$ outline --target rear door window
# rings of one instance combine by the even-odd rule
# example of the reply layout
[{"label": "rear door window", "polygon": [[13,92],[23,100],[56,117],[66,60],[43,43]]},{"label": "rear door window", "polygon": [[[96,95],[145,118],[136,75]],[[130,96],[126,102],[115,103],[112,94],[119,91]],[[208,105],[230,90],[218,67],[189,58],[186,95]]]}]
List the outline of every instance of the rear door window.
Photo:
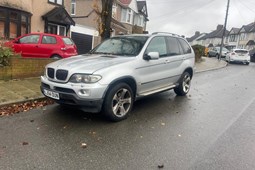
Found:
[{"label": "rear door window", "polygon": [[176,38],[172,37],[167,37],[168,46],[169,50],[168,56],[170,56],[181,55],[182,54],[180,50],[180,46]]},{"label": "rear door window", "polygon": [[191,53],[191,49],[188,43],[182,39],[178,39],[184,52],[184,54],[186,54]]},{"label": "rear door window", "polygon": [[45,36],[47,35],[43,36],[42,40],[42,44],[56,44],[57,42],[56,38],[52,36]]}]

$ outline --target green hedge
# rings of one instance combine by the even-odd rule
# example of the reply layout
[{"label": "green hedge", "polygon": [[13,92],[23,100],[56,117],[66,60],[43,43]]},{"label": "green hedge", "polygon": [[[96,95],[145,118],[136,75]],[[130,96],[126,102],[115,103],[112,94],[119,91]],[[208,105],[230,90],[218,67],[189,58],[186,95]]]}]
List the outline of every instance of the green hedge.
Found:
[{"label": "green hedge", "polygon": [[200,62],[202,58],[203,55],[204,57],[205,53],[204,54],[205,50],[205,47],[200,45],[196,45],[192,46],[192,47],[195,53],[195,60],[196,62]]}]

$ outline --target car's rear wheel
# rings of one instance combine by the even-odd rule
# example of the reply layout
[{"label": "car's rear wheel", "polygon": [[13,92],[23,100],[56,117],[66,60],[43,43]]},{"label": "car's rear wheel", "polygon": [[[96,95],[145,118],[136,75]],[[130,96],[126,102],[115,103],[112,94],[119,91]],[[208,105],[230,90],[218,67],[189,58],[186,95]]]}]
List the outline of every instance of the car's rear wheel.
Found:
[{"label": "car's rear wheel", "polygon": [[56,55],[51,56],[52,59],[61,59],[62,57],[58,55],[54,54]]},{"label": "car's rear wheel", "polygon": [[103,110],[105,115],[112,121],[120,121],[127,118],[129,116],[128,115],[132,109],[133,103],[134,101],[133,92],[129,85],[125,83],[121,83],[119,84],[118,84],[109,89],[109,91],[107,92],[103,106]]},{"label": "car's rear wheel", "polygon": [[189,92],[191,84],[191,77],[190,73],[186,72],[185,71],[181,77],[179,84],[176,88],[174,88],[175,93],[180,96],[184,96]]}]

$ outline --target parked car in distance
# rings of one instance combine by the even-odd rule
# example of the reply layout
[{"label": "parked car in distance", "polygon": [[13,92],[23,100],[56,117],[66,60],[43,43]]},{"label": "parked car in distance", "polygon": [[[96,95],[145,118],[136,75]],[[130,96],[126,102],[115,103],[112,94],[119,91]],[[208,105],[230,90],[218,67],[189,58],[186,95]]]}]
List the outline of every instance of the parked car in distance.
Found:
[{"label": "parked car in distance", "polygon": [[54,100],[61,105],[73,106],[87,112],[101,112],[113,121],[119,121],[126,118],[132,109],[134,101],[142,97],[172,89],[177,95],[184,96],[189,92],[194,71],[194,51],[185,39],[178,35],[167,33],[154,33],[143,35],[125,35],[113,37],[104,41],[88,54],[81,55],[57,61],[47,65],[45,69],[45,75],[41,76],[41,90],[44,95]]},{"label": "parked car in distance", "polygon": [[248,65],[249,65],[250,61],[250,58],[249,51],[245,49],[234,49],[232,50],[228,53],[226,57],[226,61],[230,63],[230,62],[241,63]]},{"label": "parked car in distance", "polygon": [[255,48],[253,48],[253,49],[249,51],[250,57],[250,62],[255,62]]},{"label": "parked car in distance", "polygon": [[[209,49],[208,53],[208,57],[215,57],[219,58],[220,51],[220,47],[213,47]],[[229,50],[224,47],[222,49],[221,57],[224,58],[225,58],[227,54],[229,51]]]},{"label": "parked car in distance", "polygon": [[73,41],[69,37],[61,36],[53,34],[41,33],[31,33],[19,37],[11,41],[5,43],[5,45],[10,47],[13,48],[14,52],[19,53],[20,53],[22,57],[43,58],[51,58],[58,59],[70,57],[78,54],[77,52],[77,48]]}]

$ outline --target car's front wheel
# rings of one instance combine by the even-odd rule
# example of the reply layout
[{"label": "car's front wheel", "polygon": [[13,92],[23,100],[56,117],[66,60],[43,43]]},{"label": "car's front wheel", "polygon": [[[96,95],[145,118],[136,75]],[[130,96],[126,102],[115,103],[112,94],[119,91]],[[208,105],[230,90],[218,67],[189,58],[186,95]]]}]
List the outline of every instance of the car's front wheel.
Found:
[{"label": "car's front wheel", "polygon": [[190,73],[186,72],[184,72],[180,79],[179,85],[175,88],[174,89],[175,93],[180,96],[184,96],[189,92],[191,84],[191,77]]},{"label": "car's front wheel", "polygon": [[132,90],[128,84],[124,83],[120,83],[116,85],[109,89],[108,93],[106,95],[105,100],[103,106],[103,110],[105,115],[112,121],[120,121],[127,118],[129,116],[128,115],[132,109],[133,104],[134,100],[134,95]]}]

